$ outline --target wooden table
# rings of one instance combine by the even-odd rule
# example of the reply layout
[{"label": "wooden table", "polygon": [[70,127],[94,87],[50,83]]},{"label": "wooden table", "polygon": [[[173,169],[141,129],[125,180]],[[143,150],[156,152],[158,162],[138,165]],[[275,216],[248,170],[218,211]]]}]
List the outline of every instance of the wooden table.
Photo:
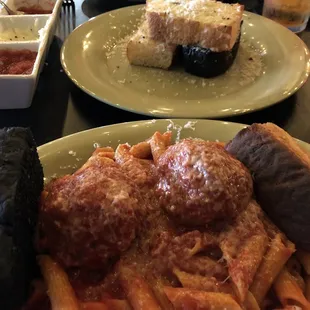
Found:
[{"label": "wooden table", "polygon": [[[45,67],[41,75],[36,93],[31,108],[23,110],[0,110],[0,127],[11,126],[26,126],[31,128],[39,145],[72,133],[95,127],[129,121],[149,119],[149,117],[123,111],[104,104],[95,100],[77,88],[67,77],[60,66],[60,50],[64,39],[74,27],[107,10],[103,2],[109,2],[119,6],[118,2],[123,0],[75,0],[76,6],[75,20],[71,18],[68,12],[62,12],[62,16],[58,30],[49,52]],[[288,99],[274,106],[255,113],[226,119],[224,120],[249,124],[256,122],[273,122],[284,128],[292,135],[310,143],[310,79],[306,84],[294,95]],[[247,10],[261,11],[261,0],[243,0]],[[310,48],[310,25],[300,36]]]}]

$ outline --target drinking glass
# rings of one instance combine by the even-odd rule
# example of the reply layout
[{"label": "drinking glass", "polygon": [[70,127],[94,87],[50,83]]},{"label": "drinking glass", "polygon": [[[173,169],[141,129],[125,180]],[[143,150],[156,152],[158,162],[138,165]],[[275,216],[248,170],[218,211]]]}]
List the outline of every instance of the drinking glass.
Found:
[{"label": "drinking glass", "polygon": [[306,27],[309,19],[310,11],[310,0],[264,0],[263,15],[281,24],[296,33],[302,32]]}]

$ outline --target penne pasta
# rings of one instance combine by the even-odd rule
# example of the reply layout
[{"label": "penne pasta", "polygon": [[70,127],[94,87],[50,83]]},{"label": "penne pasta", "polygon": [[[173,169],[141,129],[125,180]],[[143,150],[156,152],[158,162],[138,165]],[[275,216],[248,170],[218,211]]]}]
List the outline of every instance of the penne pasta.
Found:
[{"label": "penne pasta", "polygon": [[184,288],[195,289],[203,291],[212,292],[219,292],[224,293],[233,294],[233,290],[231,285],[227,282],[223,283],[224,282],[219,281],[214,277],[202,276],[198,274],[191,274],[180,270],[174,267],[173,272],[176,276]]},{"label": "penne pasta", "polygon": [[292,304],[301,306],[305,309],[310,309],[310,304],[306,299],[301,289],[296,281],[292,275],[288,271],[286,267],[284,267],[273,283],[273,287],[276,294],[281,303],[284,307],[288,306]]},{"label": "penne pasta", "polygon": [[172,143],[172,132],[170,131],[166,131],[166,132],[162,134],[162,136],[165,142],[166,147],[170,146]]},{"label": "penne pasta", "polygon": [[104,157],[107,157],[111,159],[114,159],[114,154],[115,156],[114,149],[110,147],[104,147],[102,148],[98,148],[94,151],[92,155],[94,155],[92,156],[96,155]]},{"label": "penne pasta", "polygon": [[227,268],[222,263],[215,260],[207,256],[200,255],[196,255],[192,257],[191,257],[186,261],[188,262],[182,262],[182,266],[180,263],[181,268],[186,272],[199,274],[203,276],[215,277],[223,280],[228,277],[227,272]]},{"label": "penne pasta", "polygon": [[302,276],[302,267],[300,263],[295,256],[292,256],[288,261],[286,265],[286,267],[289,273],[293,276],[296,281],[296,282],[303,292],[305,291],[305,282],[303,277]]},{"label": "penne pasta", "polygon": [[[171,145],[172,143],[172,132],[170,131],[166,131],[166,132],[162,134],[162,138],[165,143],[166,148],[167,147]],[[148,139],[145,141],[148,143],[150,143],[150,142],[152,138],[152,137]]]},{"label": "penne pasta", "polygon": [[151,148],[149,143],[145,141],[146,142],[141,142],[131,147],[129,153],[136,158],[143,159],[147,159],[151,157],[152,155]]},{"label": "penne pasta", "polygon": [[96,165],[102,165],[102,163],[114,163],[114,158],[115,154],[110,147],[106,148],[99,148],[95,150],[90,158],[85,162],[83,166],[73,173],[76,175],[83,172],[84,171],[90,167]]},{"label": "penne pasta", "polygon": [[247,310],[260,310],[260,308],[255,298],[251,292],[248,292],[248,293],[245,300],[244,304],[244,308]]},{"label": "penne pasta", "polygon": [[119,268],[119,275],[120,283],[126,295],[126,296],[134,310],[162,310],[158,302],[155,297],[153,292],[147,282],[131,268],[120,265]]},{"label": "penne pasta", "polygon": [[296,282],[296,283],[304,294],[306,287],[306,285],[304,279],[300,274],[292,274],[293,277]]},{"label": "penne pasta", "polygon": [[81,310],[109,310],[111,309],[107,307],[104,303],[100,302],[85,302],[81,304]]},{"label": "penne pasta", "polygon": [[272,241],[271,241],[270,245],[254,278],[254,280],[250,288],[250,290],[259,305],[261,305],[274,280],[280,272],[283,267],[294,252],[294,248],[293,244],[288,245],[290,246],[285,246],[282,241],[282,235],[278,233]]},{"label": "penne pasta", "polygon": [[229,273],[233,282],[236,294],[241,302],[244,302],[248,292],[250,286],[255,276],[255,274],[263,258],[266,249],[267,243],[267,235],[256,235],[249,238],[241,250],[236,259],[231,262],[228,262],[229,269]]},{"label": "penne pasta", "polygon": [[305,296],[308,301],[309,303],[310,301],[310,277],[308,274],[305,278]]},{"label": "penne pasta", "polygon": [[155,163],[156,164],[160,157],[166,149],[166,139],[163,135],[158,132],[155,132],[150,141],[152,155]]},{"label": "penne pasta", "polygon": [[47,255],[38,256],[38,260],[41,270],[43,276],[47,286],[47,291],[51,302],[52,310],[78,310],[80,309],[78,301],[76,297],[73,289],[64,270],[54,261]]},{"label": "penne pasta", "polygon": [[131,308],[129,304],[126,300],[108,299],[104,299],[103,301],[105,305],[106,305],[109,310],[131,310]]},{"label": "penne pasta", "polygon": [[278,309],[274,309],[277,310],[304,310],[300,307],[295,305],[291,305],[289,306],[284,307],[286,308]]},{"label": "penne pasta", "polygon": [[306,252],[302,250],[298,250],[296,253],[298,259],[302,265],[304,269],[308,276],[309,274],[310,276],[310,253]]},{"label": "penne pasta", "polygon": [[116,148],[115,155],[115,159],[117,163],[122,163],[126,161],[127,160],[133,156],[130,153],[130,146],[127,144],[121,144]]},{"label": "penne pasta", "polygon": [[221,234],[221,238],[220,247],[223,253],[223,257],[227,262],[229,274],[235,293],[241,303],[244,302],[251,284],[252,284],[256,273],[262,261],[268,245],[268,237],[261,220],[259,217],[261,212],[260,208],[255,201],[251,201],[247,208],[239,215],[234,224],[233,224]]},{"label": "penne pasta", "polygon": [[225,147],[226,143],[224,142],[217,142],[217,144],[223,147]]},{"label": "penne pasta", "polygon": [[175,310],[193,309],[206,310],[221,310],[225,309],[234,310],[240,310],[242,309],[239,304],[235,301],[231,295],[222,293],[205,292],[203,291],[187,289],[183,288],[165,287],[164,290],[170,300],[174,306]]},{"label": "penne pasta", "polygon": [[[147,141],[141,142],[131,147],[130,152],[130,154],[137,158],[142,159],[148,159],[152,156],[152,152],[151,145],[152,138]],[[172,133],[170,132],[165,132],[164,134],[160,135],[156,135],[155,139],[157,144],[159,141],[164,144],[165,148],[166,147],[172,144],[171,143]]]},{"label": "penne pasta", "polygon": [[154,277],[154,275],[150,274],[148,274],[148,280],[152,287],[152,291],[153,291],[156,298],[162,309],[167,310],[174,310],[172,303],[169,300],[166,295],[164,291],[164,285],[162,284],[162,280],[159,279]]}]

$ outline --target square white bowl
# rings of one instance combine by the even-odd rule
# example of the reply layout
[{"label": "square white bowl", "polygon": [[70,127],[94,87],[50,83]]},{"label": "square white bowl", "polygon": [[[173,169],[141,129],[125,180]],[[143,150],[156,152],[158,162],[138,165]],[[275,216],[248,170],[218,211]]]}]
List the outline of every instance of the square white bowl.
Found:
[{"label": "square white bowl", "polygon": [[[18,8],[23,7],[29,7],[38,6],[43,9],[46,10],[50,10],[53,12],[50,14],[43,14],[46,15],[51,15],[57,10],[57,6],[58,0],[5,0],[4,2],[13,10],[18,10]],[[6,9],[2,8],[0,10],[0,14],[5,15],[7,15]],[[36,14],[34,15],[38,15],[40,14]]]},{"label": "square white bowl", "polygon": [[0,50],[28,50],[35,51],[38,53],[34,64],[33,69],[31,74],[24,75],[20,74],[18,75],[14,75],[0,74],[0,94],[1,92],[0,107],[3,109],[13,109],[26,108],[30,106],[31,102],[37,83],[40,64],[41,59],[40,52],[39,42],[32,42],[30,43],[0,43]]},{"label": "square white bowl", "polygon": [[52,14],[17,15],[12,16],[8,16],[4,8],[0,9],[0,37],[1,35],[1,29],[17,29],[21,28],[26,29],[30,27],[39,33],[39,37],[37,40],[23,41],[16,41],[10,40],[4,41],[0,41],[0,49],[22,50],[23,49],[37,51],[37,57],[31,74],[27,75],[0,75],[0,92],[1,96],[0,103],[0,109],[17,109],[28,108],[31,104],[34,93],[38,82],[39,76],[43,68],[44,62],[51,43],[56,29],[56,25],[62,4],[62,0],[5,0],[6,4],[15,11],[19,7],[24,6],[28,7],[34,5],[39,5],[44,9],[48,9],[53,8]]},{"label": "square white bowl", "polygon": [[[50,25],[50,17],[42,15],[37,16],[25,15],[14,15],[12,16],[6,15],[4,16],[0,16],[0,43],[11,42],[16,42],[38,41],[43,40],[49,29]],[[30,38],[25,37],[26,39],[21,38],[24,34],[31,34]],[[5,34],[5,37],[2,36]]]}]

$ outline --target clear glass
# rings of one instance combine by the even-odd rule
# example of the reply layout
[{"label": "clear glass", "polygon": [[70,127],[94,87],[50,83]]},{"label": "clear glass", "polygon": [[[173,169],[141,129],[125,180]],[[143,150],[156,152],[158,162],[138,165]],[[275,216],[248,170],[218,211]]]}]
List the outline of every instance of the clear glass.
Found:
[{"label": "clear glass", "polygon": [[310,0],[264,0],[264,4],[263,13],[264,16],[273,20],[281,24],[296,33],[302,32],[306,27],[309,19],[310,11]]}]

